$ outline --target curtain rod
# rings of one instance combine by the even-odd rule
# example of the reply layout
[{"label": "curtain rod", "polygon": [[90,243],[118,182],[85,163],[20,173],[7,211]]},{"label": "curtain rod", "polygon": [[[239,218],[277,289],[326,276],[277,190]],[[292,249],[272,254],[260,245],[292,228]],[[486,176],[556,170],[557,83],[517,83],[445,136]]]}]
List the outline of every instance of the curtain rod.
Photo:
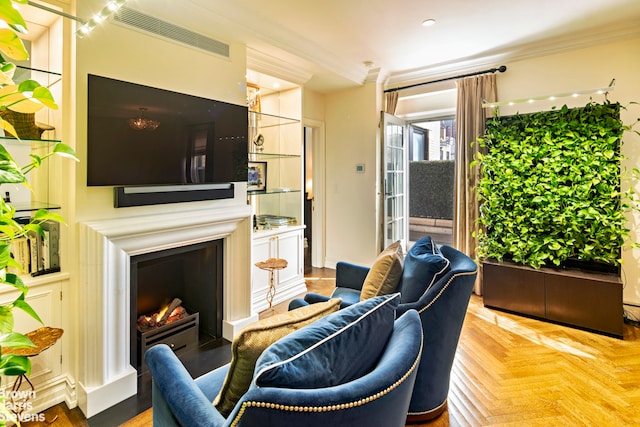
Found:
[{"label": "curtain rod", "polygon": [[407,89],[419,86],[425,85],[463,78],[470,77],[478,75],[499,72],[505,72],[507,69],[507,67],[503,65],[502,66],[481,71],[466,74],[444,78],[432,81],[414,84],[406,86],[390,89],[384,90],[384,93],[393,92]]}]

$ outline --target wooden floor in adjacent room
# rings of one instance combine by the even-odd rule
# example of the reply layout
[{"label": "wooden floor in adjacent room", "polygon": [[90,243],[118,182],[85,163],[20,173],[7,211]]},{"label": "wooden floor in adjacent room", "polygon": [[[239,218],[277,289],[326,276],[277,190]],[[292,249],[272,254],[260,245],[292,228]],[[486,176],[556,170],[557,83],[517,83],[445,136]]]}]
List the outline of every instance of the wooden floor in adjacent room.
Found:
[{"label": "wooden floor in adjacent room", "polygon": [[[640,426],[640,328],[625,324],[623,340],[487,309],[483,306],[481,297],[473,295],[471,299],[452,372],[448,409],[440,418],[419,426],[427,427],[463,426]],[[307,279],[308,289],[320,293],[329,293],[334,285],[333,270],[313,270]],[[151,426],[150,410],[125,424],[126,427]],[[51,424],[23,423],[23,426],[65,426],[63,415]],[[276,312],[286,310],[287,303],[275,307]],[[262,317],[271,315],[263,312]]]}]

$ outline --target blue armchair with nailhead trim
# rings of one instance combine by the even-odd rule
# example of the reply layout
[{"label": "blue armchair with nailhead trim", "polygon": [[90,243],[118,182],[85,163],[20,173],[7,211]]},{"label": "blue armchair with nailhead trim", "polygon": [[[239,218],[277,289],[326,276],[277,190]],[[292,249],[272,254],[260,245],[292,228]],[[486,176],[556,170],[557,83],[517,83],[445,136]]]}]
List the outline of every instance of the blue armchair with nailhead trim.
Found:
[{"label": "blue armchair with nailhead trim", "polygon": [[222,367],[194,380],[168,346],[162,344],[154,346],[146,352],[145,359],[153,377],[152,401],[154,426],[261,426],[294,426],[323,427],[332,426],[405,427],[406,417],[422,352],[422,327],[418,313],[413,309],[397,317],[396,312],[400,297],[398,293],[361,302],[328,315],[283,337],[263,351],[256,364],[251,385],[226,418],[211,405],[224,380],[229,365]]},{"label": "blue armchair with nailhead trim", "polygon": [[[401,300],[396,314],[400,315],[408,310],[417,310],[420,316],[423,328],[425,349],[423,353],[408,414],[408,423],[421,423],[437,417],[446,410],[450,381],[450,376],[464,319],[477,274],[477,265],[470,257],[448,245],[439,246],[429,237],[424,237],[414,244],[404,258],[403,270],[397,289],[401,294]],[[290,309],[327,300],[331,298],[342,298],[341,307],[346,307],[360,300],[360,291],[369,271],[369,267],[342,262],[338,262],[336,269],[336,288],[330,297],[312,293],[306,294],[304,298],[296,298],[289,304]]]}]

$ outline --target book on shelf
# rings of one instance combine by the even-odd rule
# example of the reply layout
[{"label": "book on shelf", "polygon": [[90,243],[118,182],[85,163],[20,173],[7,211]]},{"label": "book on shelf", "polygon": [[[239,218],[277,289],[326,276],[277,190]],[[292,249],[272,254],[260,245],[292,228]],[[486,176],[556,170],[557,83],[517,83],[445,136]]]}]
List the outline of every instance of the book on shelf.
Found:
[{"label": "book on shelf", "polygon": [[[21,271],[11,271],[16,274],[30,274],[34,276],[60,271],[59,241],[60,225],[56,222],[47,221],[41,224],[42,234],[35,232],[29,232],[27,236],[17,238],[12,242],[11,255],[21,267]],[[24,218],[19,222],[28,223],[28,218]]]}]

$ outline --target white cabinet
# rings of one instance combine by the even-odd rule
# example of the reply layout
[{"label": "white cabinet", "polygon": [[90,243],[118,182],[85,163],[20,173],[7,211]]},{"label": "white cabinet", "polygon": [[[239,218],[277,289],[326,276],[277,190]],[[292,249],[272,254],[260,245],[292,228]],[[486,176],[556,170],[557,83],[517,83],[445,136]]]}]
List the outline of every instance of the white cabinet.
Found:
[{"label": "white cabinet", "polygon": [[285,269],[274,271],[274,280],[276,291],[273,303],[274,305],[306,292],[303,270],[303,247],[304,241],[303,234],[304,226],[292,226],[271,230],[263,230],[255,232],[253,238],[252,261],[253,268],[252,281],[252,312],[259,312],[267,309],[269,305],[266,297],[270,282],[269,271],[262,270],[254,265],[258,262],[265,261],[270,258],[278,258],[285,259],[288,264]]},{"label": "white cabinet", "polygon": [[[63,285],[68,279],[68,273],[53,273],[34,278],[24,277],[25,282],[29,287],[26,300],[44,322],[41,324],[20,309],[13,310],[16,331],[25,334],[45,326],[56,328],[62,328],[62,313],[61,294]],[[53,345],[36,356],[30,357],[32,369],[28,377],[34,388],[33,398],[28,400],[32,408],[29,412],[36,413],[60,402],[67,391],[67,379],[63,372],[63,340],[69,338],[64,335]],[[0,304],[4,305],[12,302],[20,294],[12,287],[3,285],[0,289]],[[10,389],[13,385],[16,377],[2,377],[2,387]],[[31,389],[27,383],[23,382],[21,390],[27,391]]]}]

